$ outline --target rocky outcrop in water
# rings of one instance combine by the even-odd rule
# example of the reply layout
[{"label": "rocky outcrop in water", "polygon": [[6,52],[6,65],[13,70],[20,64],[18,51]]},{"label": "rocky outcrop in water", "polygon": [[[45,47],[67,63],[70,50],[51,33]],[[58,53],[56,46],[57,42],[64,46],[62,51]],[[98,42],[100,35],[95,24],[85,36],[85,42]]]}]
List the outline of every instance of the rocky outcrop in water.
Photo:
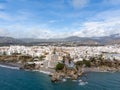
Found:
[{"label": "rocky outcrop in water", "polygon": [[72,80],[77,80],[81,75],[82,77],[83,72],[82,71],[80,72],[75,68],[69,69],[65,67],[63,70],[56,71],[52,76],[51,81],[54,82],[60,81],[64,79],[64,78],[68,78],[68,77]]}]

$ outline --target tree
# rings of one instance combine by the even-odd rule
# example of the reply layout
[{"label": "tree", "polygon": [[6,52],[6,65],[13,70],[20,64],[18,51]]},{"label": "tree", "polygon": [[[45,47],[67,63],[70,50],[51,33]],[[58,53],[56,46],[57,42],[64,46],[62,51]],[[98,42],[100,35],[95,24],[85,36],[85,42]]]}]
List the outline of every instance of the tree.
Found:
[{"label": "tree", "polygon": [[83,65],[84,63],[86,67],[91,67],[91,63],[89,59],[89,61],[84,59],[83,60]]},{"label": "tree", "polygon": [[95,57],[90,57],[90,61],[94,63],[96,62],[96,61]]},{"label": "tree", "polygon": [[85,63],[86,67],[91,67],[91,65],[90,61],[86,61]]},{"label": "tree", "polygon": [[56,66],[56,71],[59,70],[63,70],[64,66],[64,64],[62,63],[58,63]]},{"label": "tree", "polygon": [[77,61],[76,64],[78,66],[82,66],[83,65],[83,61]]}]

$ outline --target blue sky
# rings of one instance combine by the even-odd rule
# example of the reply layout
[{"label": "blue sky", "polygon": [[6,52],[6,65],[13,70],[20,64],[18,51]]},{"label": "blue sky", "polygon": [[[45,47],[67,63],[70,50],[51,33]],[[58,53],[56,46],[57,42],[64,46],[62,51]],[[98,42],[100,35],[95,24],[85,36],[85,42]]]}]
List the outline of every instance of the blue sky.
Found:
[{"label": "blue sky", "polygon": [[116,33],[120,33],[120,0],[0,0],[0,36],[8,36],[18,38],[59,38],[71,36],[88,37],[106,36],[109,35]]}]

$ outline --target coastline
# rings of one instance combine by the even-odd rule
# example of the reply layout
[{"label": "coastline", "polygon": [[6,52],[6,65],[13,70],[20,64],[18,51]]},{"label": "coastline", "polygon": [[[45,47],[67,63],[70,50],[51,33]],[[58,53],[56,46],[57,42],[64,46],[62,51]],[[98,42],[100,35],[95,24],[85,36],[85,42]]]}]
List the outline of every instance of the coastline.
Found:
[{"label": "coastline", "polygon": [[[100,73],[104,72],[102,73],[107,72],[105,73],[114,72],[119,72],[120,70],[118,69],[113,69],[109,70],[105,69],[104,70],[100,68],[92,67],[90,68],[83,68],[83,72],[85,73],[94,72],[102,72]],[[14,65],[10,63],[0,63],[0,67],[12,69],[20,70],[20,65],[15,65],[14,63]],[[52,71],[47,69],[48,70],[42,69],[37,70],[33,69],[33,70],[28,69],[23,69],[23,70],[27,71],[31,71],[35,72],[33,71],[38,72],[51,76],[55,73],[53,72]],[[83,73],[83,75],[84,75],[84,74]]]},{"label": "coastline", "polygon": [[[48,71],[38,70],[32,70],[33,71],[39,72],[45,74],[49,75],[53,75],[53,73]],[[30,71],[31,71],[31,70],[30,70]]]},{"label": "coastline", "polygon": [[105,73],[109,72],[107,73],[112,72],[120,72],[120,69],[111,68],[107,69],[100,68],[96,67],[92,67],[90,68],[84,68],[84,72],[83,70],[84,73],[94,72],[98,72],[102,73],[107,72]]},{"label": "coastline", "polygon": [[4,64],[0,64],[0,67],[12,69],[20,70],[20,68],[15,66],[6,65]]},{"label": "coastline", "polygon": [[[0,67],[11,69],[21,70],[20,69],[20,65],[18,65],[10,63],[0,63]],[[39,72],[44,74],[51,75],[54,73],[49,71],[43,70],[32,70],[28,69],[24,69],[22,70],[29,71],[34,71]]]}]

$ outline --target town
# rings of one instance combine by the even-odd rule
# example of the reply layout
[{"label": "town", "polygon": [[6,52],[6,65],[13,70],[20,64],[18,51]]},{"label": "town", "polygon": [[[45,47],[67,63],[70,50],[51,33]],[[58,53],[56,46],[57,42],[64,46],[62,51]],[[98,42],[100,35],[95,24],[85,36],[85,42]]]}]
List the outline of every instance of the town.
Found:
[{"label": "town", "polygon": [[[120,45],[115,45],[97,46],[79,46],[75,47],[57,46],[23,46],[16,45],[12,46],[6,46],[0,47],[0,63],[3,64],[15,66],[19,65],[20,69],[31,70],[35,70],[48,73],[54,73],[53,80],[54,81],[57,79],[57,81],[60,77],[58,78],[55,78],[59,76],[57,74],[56,76],[56,72],[61,76],[67,77],[68,76],[76,76],[72,78],[75,79],[76,79],[85,71],[103,71],[120,70],[119,65],[120,67],[120,61],[119,63],[120,57]],[[63,71],[66,72],[66,70],[69,72],[68,69],[71,70],[73,70],[73,74],[69,73],[69,75],[67,72],[67,75],[67,76],[64,74]],[[77,76],[73,75],[77,71]],[[68,68],[66,69],[64,68],[65,65]],[[114,62],[115,65],[113,65],[113,62]],[[85,68],[82,67],[87,67],[87,69]],[[118,66],[116,66],[117,63]],[[62,70],[62,72],[61,74],[61,70]],[[76,66],[81,66],[79,67]],[[78,71],[76,68],[77,67]],[[103,61],[104,59],[104,63]],[[111,61],[112,63],[110,63]],[[105,67],[106,66],[108,67]],[[90,68],[91,67],[93,68]]]}]

